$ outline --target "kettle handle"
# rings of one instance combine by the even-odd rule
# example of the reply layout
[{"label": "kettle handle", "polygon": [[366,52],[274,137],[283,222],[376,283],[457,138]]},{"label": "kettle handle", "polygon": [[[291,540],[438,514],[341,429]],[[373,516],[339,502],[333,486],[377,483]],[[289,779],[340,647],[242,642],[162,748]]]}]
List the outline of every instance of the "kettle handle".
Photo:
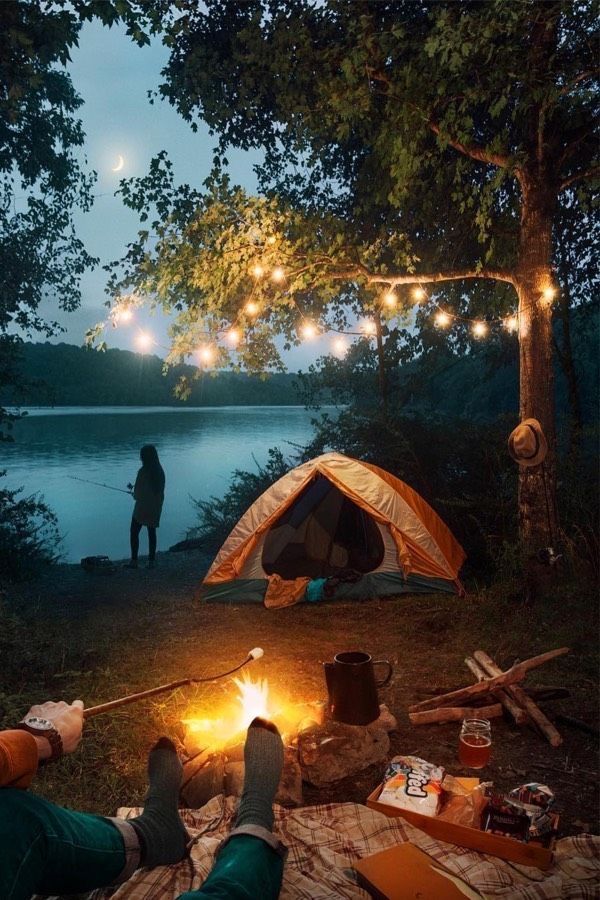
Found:
[{"label": "kettle handle", "polygon": [[374,667],[378,665],[384,665],[388,667],[388,671],[387,674],[381,682],[376,682],[376,685],[378,688],[386,686],[389,682],[393,673],[393,668],[390,662],[384,659],[385,660],[374,660],[372,664]]}]

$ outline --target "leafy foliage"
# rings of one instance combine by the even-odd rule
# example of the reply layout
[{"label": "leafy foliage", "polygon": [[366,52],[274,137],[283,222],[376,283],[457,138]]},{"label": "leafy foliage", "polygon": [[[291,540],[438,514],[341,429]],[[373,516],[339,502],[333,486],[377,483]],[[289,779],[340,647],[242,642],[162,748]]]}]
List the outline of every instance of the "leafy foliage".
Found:
[{"label": "leafy foliage", "polygon": [[237,470],[233,473],[230,484],[223,498],[212,497],[206,501],[193,500],[198,514],[199,524],[188,531],[188,538],[200,538],[207,549],[216,551],[226,538],[241,516],[258,497],[289,470],[295,463],[286,461],[281,450],[275,447],[268,450],[268,461],[262,466],[257,463],[257,472]]},{"label": "leafy foliage", "polygon": [[[41,568],[57,559],[57,547],[60,541],[56,517],[39,496],[35,495],[19,497],[23,489],[12,490],[5,487],[0,487],[0,583],[25,577],[30,577],[38,572]],[[0,477],[4,477],[6,472],[2,471]]]}]

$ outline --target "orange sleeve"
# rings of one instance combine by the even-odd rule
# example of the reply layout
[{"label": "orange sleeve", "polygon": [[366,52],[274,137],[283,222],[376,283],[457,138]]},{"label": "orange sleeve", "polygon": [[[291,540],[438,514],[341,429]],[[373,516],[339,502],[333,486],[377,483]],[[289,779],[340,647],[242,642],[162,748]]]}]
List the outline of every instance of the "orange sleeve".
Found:
[{"label": "orange sleeve", "polygon": [[17,730],[8,730],[0,733],[0,787],[8,787],[27,788],[36,772],[38,764],[38,750],[36,742],[33,736],[25,731]]}]

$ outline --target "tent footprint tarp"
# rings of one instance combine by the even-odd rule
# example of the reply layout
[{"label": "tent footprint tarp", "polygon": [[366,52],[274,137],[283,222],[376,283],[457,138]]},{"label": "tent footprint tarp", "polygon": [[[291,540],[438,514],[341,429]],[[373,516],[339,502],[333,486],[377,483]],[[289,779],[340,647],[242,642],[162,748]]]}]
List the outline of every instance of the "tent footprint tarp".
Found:
[{"label": "tent footprint tarp", "polygon": [[408,485],[378,467],[335,453],[327,453],[291,470],[263,493],[240,519],[221,548],[203,582],[200,597],[209,602],[263,602],[270,606],[288,605],[301,599],[315,599],[324,593],[314,587],[326,586],[325,594],[339,599],[364,599],[402,593],[441,591],[461,593],[458,575],[466,554],[434,510]]}]

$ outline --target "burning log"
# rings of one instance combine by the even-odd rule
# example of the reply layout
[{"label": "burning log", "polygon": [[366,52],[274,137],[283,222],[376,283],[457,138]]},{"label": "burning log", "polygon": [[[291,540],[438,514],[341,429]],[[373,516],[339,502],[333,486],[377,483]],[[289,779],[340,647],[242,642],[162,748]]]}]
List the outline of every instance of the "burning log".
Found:
[{"label": "burning log", "polygon": [[[528,720],[528,715],[508,693],[506,689],[498,688],[493,692],[493,696],[507,709],[514,719],[517,724],[525,724]],[[465,657],[465,663],[470,670],[475,676],[478,682],[482,681],[488,677],[488,673],[482,668],[476,660],[471,657]],[[498,672],[493,674],[500,674]]]},{"label": "burning log", "polygon": [[486,693],[493,692],[496,688],[513,684],[521,680],[528,671],[569,652],[570,648],[562,647],[539,655],[523,661],[513,666],[508,670],[494,677],[489,678],[470,686],[447,694],[437,696],[409,707],[409,712],[417,712],[436,708],[440,706],[449,706],[466,700],[470,701],[473,697]]},{"label": "burning log", "polygon": [[[537,705],[525,692],[520,686],[512,684],[507,686],[507,691],[516,702],[525,709],[531,719],[554,748],[561,745],[563,741],[562,736]],[[496,676],[502,672],[494,661],[484,651],[478,650],[473,654],[475,658],[489,675]]]},{"label": "burning log", "polygon": [[421,712],[409,712],[409,718],[411,723],[416,725],[437,723],[455,721],[459,721],[469,716],[473,717],[475,713],[482,718],[487,719],[501,717],[503,714],[503,707],[501,703],[497,703],[489,706],[480,707],[475,710],[471,707],[442,707]]}]

